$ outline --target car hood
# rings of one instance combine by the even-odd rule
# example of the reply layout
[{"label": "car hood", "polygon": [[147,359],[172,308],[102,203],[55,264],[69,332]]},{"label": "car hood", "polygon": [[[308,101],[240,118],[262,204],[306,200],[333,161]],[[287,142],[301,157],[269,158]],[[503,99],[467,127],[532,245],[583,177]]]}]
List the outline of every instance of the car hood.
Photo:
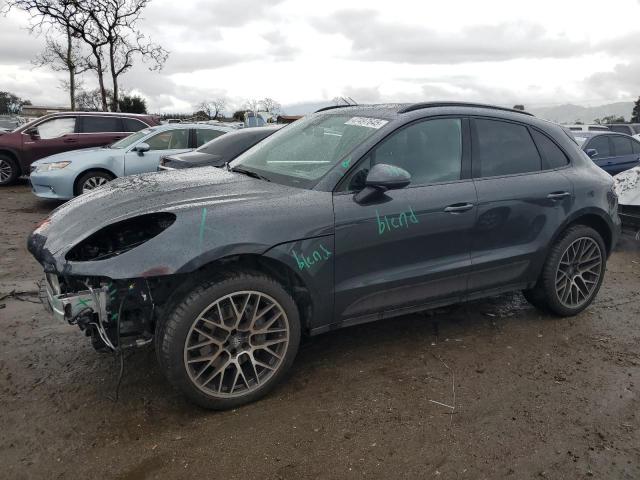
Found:
[{"label": "car hood", "polygon": [[614,187],[619,198],[619,205],[640,206],[640,167],[635,167],[618,174],[613,177],[615,182]]},{"label": "car hood", "polygon": [[[29,238],[28,248],[40,263],[52,265],[50,269],[71,274],[90,274],[94,272],[113,278],[130,278],[163,264],[163,274],[170,274],[185,268],[185,264],[198,265],[202,256],[206,260],[235,252],[242,246],[249,253],[262,253],[272,246],[293,239],[330,234],[333,230],[332,193],[301,189],[255,179],[242,174],[210,167],[129,176],[117,179],[105,186],[71,200],[55,210]],[[170,212],[176,216],[175,223],[145,244],[111,260],[82,262],[75,265],[65,260],[66,253],[81,241],[106,226],[127,219],[155,212]]]},{"label": "car hood", "polygon": [[56,154],[43,158],[32,163],[35,166],[62,161],[72,161],[86,158],[89,156],[93,158],[105,156],[109,156],[118,151],[118,150],[99,147],[91,147],[93,148],[77,149]]}]

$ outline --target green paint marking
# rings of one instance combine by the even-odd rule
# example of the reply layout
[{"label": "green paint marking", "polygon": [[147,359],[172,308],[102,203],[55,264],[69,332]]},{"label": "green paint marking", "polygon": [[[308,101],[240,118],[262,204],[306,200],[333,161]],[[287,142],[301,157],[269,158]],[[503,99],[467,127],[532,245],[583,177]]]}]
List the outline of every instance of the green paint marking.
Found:
[{"label": "green paint marking", "polygon": [[79,299],[78,304],[77,303],[76,307],[82,306],[85,307],[89,307],[89,303],[93,300],[89,299]]},{"label": "green paint marking", "polygon": [[391,232],[393,230],[401,228],[409,228],[409,223],[418,224],[419,221],[411,206],[409,206],[408,210],[397,215],[380,215],[377,209],[376,210],[377,229],[380,236],[387,232]]},{"label": "green paint marking", "polygon": [[301,253],[300,252],[300,256],[292,249],[292,254],[297,263],[298,266],[301,271],[305,269],[310,270],[312,265],[328,259],[332,254],[324,245],[320,244],[319,247],[312,252],[307,256]]},{"label": "green paint marking", "polygon": [[112,320],[116,320],[118,318],[118,314],[117,313],[113,313],[110,318]]},{"label": "green paint marking", "polygon": [[350,165],[351,159],[350,157],[342,162],[342,167],[346,169],[348,169]]},{"label": "green paint marking", "polygon": [[200,226],[199,237],[199,247],[202,248],[202,245],[204,237],[205,226],[207,211],[206,207],[202,209],[202,213]]}]

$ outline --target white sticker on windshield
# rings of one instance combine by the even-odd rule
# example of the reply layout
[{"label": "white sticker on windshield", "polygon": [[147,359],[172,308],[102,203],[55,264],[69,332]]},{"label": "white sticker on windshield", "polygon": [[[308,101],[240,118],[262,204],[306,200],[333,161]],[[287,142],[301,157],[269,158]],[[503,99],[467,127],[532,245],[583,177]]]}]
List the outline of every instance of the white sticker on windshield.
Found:
[{"label": "white sticker on windshield", "polygon": [[389,121],[375,118],[361,117],[353,117],[344,123],[346,125],[350,125],[378,129],[384,126]]}]

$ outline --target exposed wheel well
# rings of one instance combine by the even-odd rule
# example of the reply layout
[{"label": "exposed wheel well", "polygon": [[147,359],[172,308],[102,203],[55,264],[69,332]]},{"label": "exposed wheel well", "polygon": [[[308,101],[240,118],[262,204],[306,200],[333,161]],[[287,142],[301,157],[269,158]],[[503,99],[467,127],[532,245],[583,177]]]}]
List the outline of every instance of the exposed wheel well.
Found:
[{"label": "exposed wheel well", "polygon": [[74,185],[73,190],[74,190],[74,194],[78,195],[82,192],[79,192],[79,181],[82,177],[88,173],[93,172],[101,172],[109,175],[114,178],[118,177],[112,172],[107,169],[101,168],[92,168],[86,170],[82,172],[77,175],[74,181]]},{"label": "exposed wheel well", "polygon": [[607,223],[602,218],[595,214],[587,214],[579,217],[566,226],[565,230],[575,225],[579,224],[589,226],[598,232],[604,240],[607,251],[607,255],[610,254],[613,247],[612,242],[612,233]]},{"label": "exposed wheel well", "polygon": [[313,315],[313,299],[308,288],[296,272],[285,264],[277,260],[257,254],[245,254],[241,255],[235,255],[216,260],[191,273],[177,275],[166,283],[163,289],[167,295],[160,295],[167,299],[165,308],[169,308],[184,297],[191,289],[205,279],[212,277],[230,269],[251,270],[264,272],[275,278],[292,296],[299,310],[300,318],[303,329],[308,329]]},{"label": "exposed wheel well", "polygon": [[8,157],[14,160],[18,168],[19,172],[19,176],[23,175],[27,172],[22,172],[22,167],[19,160],[15,154],[13,152],[5,150],[0,150],[0,155]]}]

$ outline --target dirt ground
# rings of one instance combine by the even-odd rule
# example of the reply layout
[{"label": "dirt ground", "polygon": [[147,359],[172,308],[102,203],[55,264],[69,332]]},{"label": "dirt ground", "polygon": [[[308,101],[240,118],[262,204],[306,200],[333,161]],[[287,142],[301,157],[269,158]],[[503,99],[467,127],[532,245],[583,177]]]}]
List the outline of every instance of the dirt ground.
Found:
[{"label": "dirt ground", "polygon": [[[493,479],[497,478],[602,479],[640,479],[640,241],[625,238],[610,259],[604,284],[595,303],[577,318],[561,319],[545,316],[528,305],[520,294],[506,295],[442,310],[345,329],[304,341],[290,379],[264,400],[233,411],[217,413],[195,408],[168,386],[156,364],[153,351],[140,351],[127,360],[119,401],[112,401],[117,371],[112,357],[96,353],[79,330],[53,321],[30,294],[0,299],[0,346],[0,477],[9,479],[66,478],[150,479],[159,478],[287,479],[412,478]],[[26,235],[55,205],[34,199],[25,183],[0,190],[0,297],[12,291],[34,291],[42,270],[25,249]]]}]

